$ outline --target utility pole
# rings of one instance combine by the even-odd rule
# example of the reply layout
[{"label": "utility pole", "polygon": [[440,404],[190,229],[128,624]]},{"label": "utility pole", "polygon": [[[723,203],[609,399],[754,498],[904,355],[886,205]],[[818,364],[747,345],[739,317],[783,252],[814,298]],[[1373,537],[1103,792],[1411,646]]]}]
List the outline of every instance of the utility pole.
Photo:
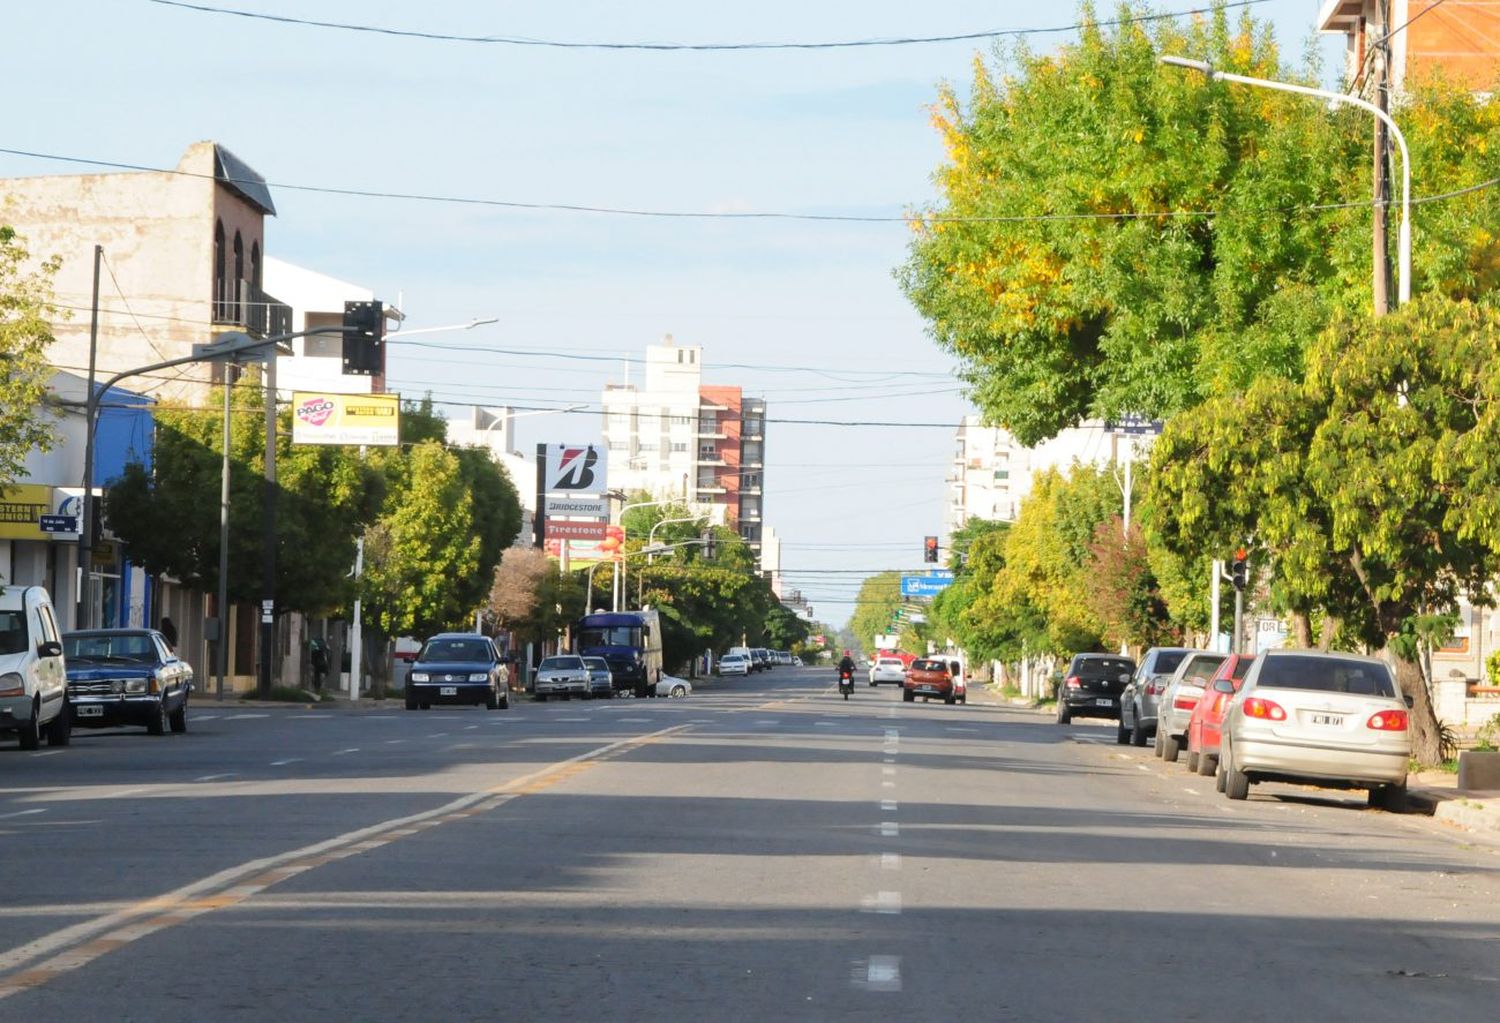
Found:
[{"label": "utility pole", "polygon": [[1221,585],[1223,567],[1223,562],[1219,559],[1213,559],[1211,572],[1210,623],[1211,648],[1217,652],[1219,648],[1221,623],[1220,621]]},{"label": "utility pole", "polygon": [[228,596],[229,530],[231,463],[231,402],[232,374],[238,365],[233,362],[224,362],[222,375],[223,409],[218,588],[213,632],[215,647],[216,676],[216,698],[222,700],[225,695],[229,625],[227,616]]},{"label": "utility pole", "polygon": [[84,629],[92,626],[92,601],[90,597],[92,567],[93,535],[96,525],[92,509],[92,481],[95,453],[94,425],[98,401],[94,394],[95,385],[102,245],[95,244],[94,254],[89,353],[85,401],[85,441],[80,522],[77,556],[75,628]]},{"label": "utility pole", "polygon": [[[1388,132],[1384,121],[1377,116],[1374,129],[1372,197],[1373,201],[1373,310],[1376,316],[1386,315],[1390,309],[1391,266],[1389,257],[1388,234],[1390,191],[1388,155]],[[1376,45],[1373,52],[1370,79],[1373,85],[1372,103],[1382,112],[1388,112],[1389,101],[1390,47],[1389,39],[1390,15],[1390,0],[1383,0],[1379,5],[1383,38]]]},{"label": "utility pole", "polygon": [[277,397],[276,376],[277,353],[274,347],[265,355],[264,385],[265,443],[262,548],[262,597],[260,623],[260,658],[258,687],[262,699],[269,699],[273,682],[273,660],[275,652],[276,549],[277,475],[276,461],[277,431]]}]

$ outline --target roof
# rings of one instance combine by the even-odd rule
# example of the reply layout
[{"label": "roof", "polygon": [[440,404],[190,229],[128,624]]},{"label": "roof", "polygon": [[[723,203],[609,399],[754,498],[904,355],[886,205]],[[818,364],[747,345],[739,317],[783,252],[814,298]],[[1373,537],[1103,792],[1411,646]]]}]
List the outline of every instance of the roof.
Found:
[{"label": "roof", "polygon": [[264,214],[274,216],[276,212],[267,184],[263,178],[247,164],[224,147],[214,143],[215,179]]},{"label": "roof", "polygon": [[1358,21],[1365,6],[1364,0],[1325,0],[1319,10],[1317,17],[1317,27],[1320,32],[1330,33],[1354,31],[1358,26]]}]

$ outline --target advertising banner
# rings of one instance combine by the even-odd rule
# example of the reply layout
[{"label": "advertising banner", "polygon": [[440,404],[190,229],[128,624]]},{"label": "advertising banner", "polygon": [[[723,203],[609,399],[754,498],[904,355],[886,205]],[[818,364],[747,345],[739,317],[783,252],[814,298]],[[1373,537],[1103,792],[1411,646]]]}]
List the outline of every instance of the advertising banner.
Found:
[{"label": "advertising banner", "polygon": [[590,497],[546,497],[544,506],[547,519],[577,517],[603,519],[607,517],[603,499]]},{"label": "advertising banner", "polygon": [[542,490],[546,494],[568,495],[591,494],[602,495],[606,489],[606,457],[601,444],[571,444],[555,443],[546,445]]},{"label": "advertising banner", "polygon": [[[566,525],[598,525],[604,529],[603,539],[598,541],[568,540],[569,562],[573,565],[589,562],[619,561],[623,550],[624,530],[616,525],[581,523],[572,523]],[[548,536],[544,543],[545,552],[552,558],[560,558],[564,541],[552,534],[553,523],[549,522],[547,526]]]},{"label": "advertising banner", "polygon": [[548,518],[545,524],[545,538],[550,539],[601,542],[606,538],[607,524],[601,521],[596,522],[560,520]]},{"label": "advertising banner", "polygon": [[396,394],[342,394],[323,392],[293,392],[293,444],[397,446],[399,441],[400,396]]},{"label": "advertising banner", "polygon": [[41,531],[41,516],[53,514],[53,488],[45,485],[31,484],[18,484],[0,488],[0,539],[33,540],[49,540],[49,534]]}]

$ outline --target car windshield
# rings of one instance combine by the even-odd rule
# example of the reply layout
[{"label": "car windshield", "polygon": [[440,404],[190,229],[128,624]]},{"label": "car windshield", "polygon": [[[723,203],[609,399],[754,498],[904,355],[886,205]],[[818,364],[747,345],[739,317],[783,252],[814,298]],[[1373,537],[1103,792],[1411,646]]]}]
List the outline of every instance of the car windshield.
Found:
[{"label": "car windshield", "polygon": [[944,662],[935,660],[920,660],[913,663],[912,670],[919,671],[947,671],[947,666]]},{"label": "car windshield", "polygon": [[442,661],[447,662],[474,662],[487,663],[491,660],[488,642],[482,639],[429,639],[417,659],[422,662]]},{"label": "car windshield", "polygon": [[148,634],[141,633],[123,634],[82,634],[64,635],[63,640],[64,654],[66,659],[91,660],[124,660],[140,662],[154,662],[157,658],[157,652]]},{"label": "car windshield", "polygon": [[1250,667],[1254,663],[1255,657],[1242,657],[1237,659],[1230,671],[1230,678],[1237,681],[1243,680]]},{"label": "car windshield", "polygon": [[877,662],[879,667],[901,667],[902,663],[899,659],[893,658],[882,658]]},{"label": "car windshield", "polygon": [[27,647],[27,631],[23,611],[0,611],[0,654],[16,654],[24,652]]},{"label": "car windshield", "polygon": [[1134,673],[1135,665],[1132,661],[1121,658],[1081,658],[1075,663],[1073,674],[1086,678],[1113,678],[1123,673]]},{"label": "car windshield", "polygon": [[539,670],[557,670],[578,669],[583,667],[583,661],[577,657],[556,656],[546,658],[542,661]]},{"label": "car windshield", "polygon": [[1183,659],[1187,656],[1187,651],[1170,651],[1158,653],[1152,670],[1156,673],[1165,674],[1174,672]]},{"label": "car windshield", "polygon": [[599,670],[608,670],[608,664],[603,658],[593,657],[583,659],[585,665],[592,669]]},{"label": "car windshield", "polygon": [[578,642],[581,647],[603,647],[607,646],[630,647],[637,647],[641,645],[640,639],[641,631],[639,627],[627,626],[587,626],[580,629]]},{"label": "car windshield", "polygon": [[1257,687],[1308,690],[1394,698],[1396,694],[1390,672],[1384,665],[1338,658],[1290,655],[1266,658],[1256,679]]},{"label": "car windshield", "polygon": [[721,663],[733,662],[738,663],[743,661],[742,655],[732,654],[731,655],[727,655],[721,659]]}]

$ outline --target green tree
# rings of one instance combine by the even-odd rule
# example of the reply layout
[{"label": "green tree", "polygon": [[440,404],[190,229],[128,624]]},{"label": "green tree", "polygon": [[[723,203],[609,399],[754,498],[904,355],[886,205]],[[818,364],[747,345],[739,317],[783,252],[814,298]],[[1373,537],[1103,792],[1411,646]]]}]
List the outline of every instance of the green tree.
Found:
[{"label": "green tree", "polygon": [[850,619],[850,628],[860,649],[873,650],[876,636],[887,634],[894,631],[896,612],[904,602],[900,592],[900,571],[890,571],[876,574],[865,579],[858,592],[855,607]]},{"label": "green tree", "polygon": [[12,228],[0,224],[0,487],[16,481],[29,450],[50,450],[54,437],[43,402],[51,370],[45,353],[53,340],[50,323],[60,314],[52,305],[52,281],[61,261],[56,257],[44,261],[35,269],[28,269],[30,256],[21,239]]}]

